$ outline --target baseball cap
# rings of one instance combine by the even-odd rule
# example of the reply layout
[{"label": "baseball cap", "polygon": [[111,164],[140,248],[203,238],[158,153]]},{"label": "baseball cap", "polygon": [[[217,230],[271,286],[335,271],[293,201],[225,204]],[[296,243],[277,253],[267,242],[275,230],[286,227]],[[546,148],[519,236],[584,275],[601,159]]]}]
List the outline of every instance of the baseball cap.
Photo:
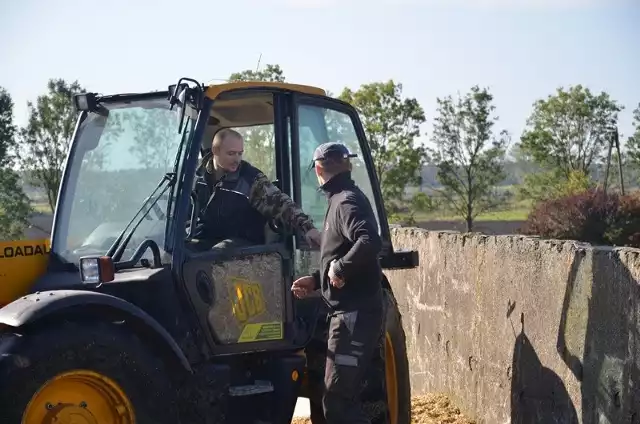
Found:
[{"label": "baseball cap", "polygon": [[323,160],[331,158],[352,158],[357,157],[357,154],[350,153],[347,147],[341,143],[335,142],[328,142],[320,145],[316,148],[314,152],[312,161]]}]

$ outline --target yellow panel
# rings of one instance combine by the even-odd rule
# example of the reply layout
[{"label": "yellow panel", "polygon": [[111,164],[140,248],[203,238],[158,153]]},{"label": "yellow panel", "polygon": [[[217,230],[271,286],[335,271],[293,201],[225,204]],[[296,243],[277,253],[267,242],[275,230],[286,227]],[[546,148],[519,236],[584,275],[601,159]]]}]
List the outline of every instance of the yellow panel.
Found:
[{"label": "yellow panel", "polygon": [[30,288],[39,276],[45,274],[50,250],[50,239],[44,239],[42,240],[0,241],[0,306],[6,305],[19,297],[28,293]]},{"label": "yellow panel", "polygon": [[306,94],[326,96],[326,91],[320,88],[311,86],[278,82],[248,81],[240,81],[242,82],[238,82],[210,85],[206,91],[206,96],[214,100],[222,93],[233,90],[252,88],[258,88],[262,87],[267,88],[276,88],[289,90]]},{"label": "yellow panel", "polygon": [[266,304],[261,285],[238,277],[231,277],[232,283],[230,286],[230,298],[232,305],[232,312],[238,321],[242,323],[265,312],[266,310]]}]

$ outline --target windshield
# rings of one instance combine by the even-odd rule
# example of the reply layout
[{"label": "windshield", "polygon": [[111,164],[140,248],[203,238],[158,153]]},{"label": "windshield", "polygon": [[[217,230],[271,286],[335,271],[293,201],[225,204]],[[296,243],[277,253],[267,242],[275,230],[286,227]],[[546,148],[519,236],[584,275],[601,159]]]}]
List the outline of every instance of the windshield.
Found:
[{"label": "windshield", "polygon": [[[51,250],[67,262],[77,263],[80,257],[87,255],[104,254],[157,186],[166,173],[175,172],[174,163],[181,150],[182,141],[187,140],[193,124],[187,113],[182,129],[179,134],[180,107],[171,111],[165,97],[149,99],[116,103],[102,103],[109,113],[90,113],[80,126],[75,141],[75,148],[69,160],[66,186],[60,196],[56,226]],[[125,251],[124,260],[145,238],[154,239],[163,252],[171,189],[148,212],[136,230]]]}]

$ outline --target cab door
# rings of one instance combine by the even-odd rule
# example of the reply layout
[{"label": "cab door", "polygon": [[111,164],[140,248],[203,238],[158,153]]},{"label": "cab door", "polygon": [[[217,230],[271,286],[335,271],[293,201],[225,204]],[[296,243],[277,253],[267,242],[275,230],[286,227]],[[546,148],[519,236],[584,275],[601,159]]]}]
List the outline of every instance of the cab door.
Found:
[{"label": "cab door", "polygon": [[[182,276],[188,295],[213,355],[259,351],[289,349],[298,345],[297,333],[294,327],[293,302],[290,290],[292,273],[291,256],[292,236],[285,235],[272,240],[268,239],[265,244],[251,245],[230,243],[223,247],[212,248],[208,244],[194,238],[185,240]],[[286,101],[282,94],[264,90],[246,90],[220,96],[213,105],[213,113],[217,112],[216,107],[226,113],[236,106],[235,117],[260,101],[262,105],[273,105],[273,121],[239,127],[230,127],[244,134],[246,154],[244,158],[271,178],[281,181],[284,191],[289,186],[288,165],[286,158],[288,140],[286,112]]]},{"label": "cab door", "polygon": [[[317,229],[324,229],[324,218],[327,207],[327,201],[324,195],[318,191],[318,182],[311,164],[313,152],[320,144],[330,141],[342,142],[353,153],[357,154],[357,158],[352,158],[352,178],[369,200],[373,208],[383,246],[380,258],[382,266],[387,269],[410,268],[417,266],[417,252],[397,252],[393,249],[389,227],[377,175],[362,124],[354,108],[346,103],[338,100],[325,97],[295,94],[293,99],[291,133],[292,176],[295,201],[302,206],[303,210],[312,216]],[[296,241],[296,276],[306,274],[316,269],[319,265],[319,255],[311,249],[304,239],[298,237]]]}]

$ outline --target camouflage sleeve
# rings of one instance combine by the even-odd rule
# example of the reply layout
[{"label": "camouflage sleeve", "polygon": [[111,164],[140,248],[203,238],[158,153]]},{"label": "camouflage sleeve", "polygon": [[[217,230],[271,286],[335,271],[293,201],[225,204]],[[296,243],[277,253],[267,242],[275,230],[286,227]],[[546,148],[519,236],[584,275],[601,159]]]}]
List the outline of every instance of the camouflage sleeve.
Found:
[{"label": "camouflage sleeve", "polygon": [[261,172],[255,179],[250,191],[249,200],[253,207],[265,216],[269,218],[278,219],[287,225],[294,231],[298,229],[302,230],[303,234],[314,228],[313,221],[291,198],[281,191]]}]

